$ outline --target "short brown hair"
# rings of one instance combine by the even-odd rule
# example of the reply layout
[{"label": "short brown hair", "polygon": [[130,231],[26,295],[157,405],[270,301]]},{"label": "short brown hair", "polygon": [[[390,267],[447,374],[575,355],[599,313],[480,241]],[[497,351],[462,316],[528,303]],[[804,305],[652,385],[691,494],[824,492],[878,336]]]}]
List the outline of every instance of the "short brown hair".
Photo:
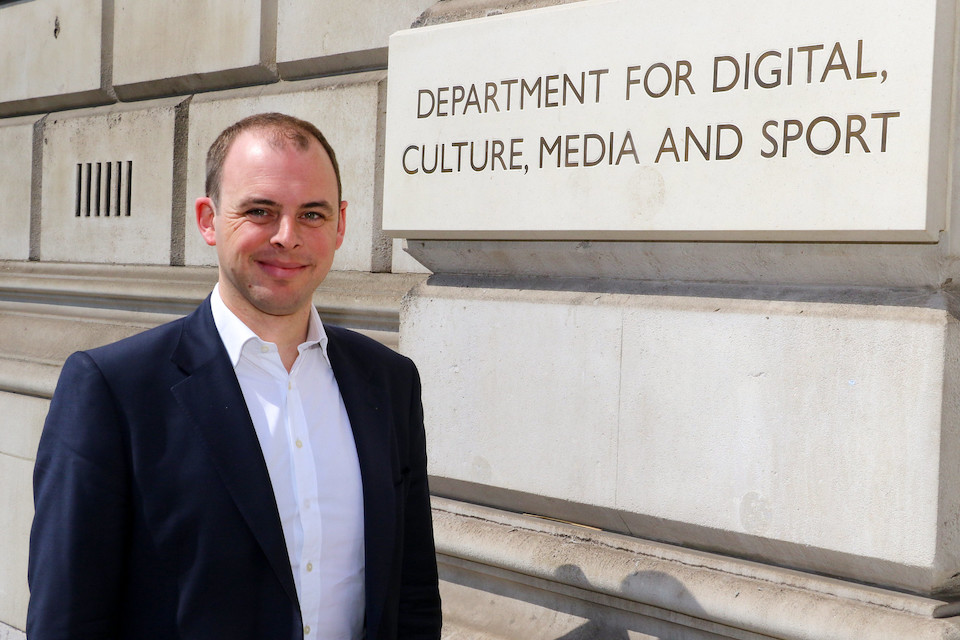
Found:
[{"label": "short brown hair", "polygon": [[342,188],[339,168],[335,153],[332,147],[317,127],[311,123],[291,116],[279,113],[261,113],[244,118],[223,130],[208,150],[206,161],[206,178],[205,187],[206,195],[212,199],[215,205],[219,208],[220,187],[224,162],[231,146],[238,136],[245,131],[254,130],[263,130],[272,134],[271,143],[280,146],[286,143],[291,143],[299,150],[305,150],[309,145],[308,135],[314,137],[327,153],[332,163],[336,178],[338,193],[338,201],[342,201]]}]

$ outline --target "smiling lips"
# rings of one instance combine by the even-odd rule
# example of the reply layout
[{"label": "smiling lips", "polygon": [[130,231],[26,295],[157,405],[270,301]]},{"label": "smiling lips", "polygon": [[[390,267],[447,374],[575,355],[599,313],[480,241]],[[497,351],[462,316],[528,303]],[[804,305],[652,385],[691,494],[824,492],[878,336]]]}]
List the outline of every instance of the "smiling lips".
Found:
[{"label": "smiling lips", "polygon": [[307,265],[295,262],[275,260],[255,260],[256,264],[268,275],[272,277],[283,279],[295,277],[307,269]]}]

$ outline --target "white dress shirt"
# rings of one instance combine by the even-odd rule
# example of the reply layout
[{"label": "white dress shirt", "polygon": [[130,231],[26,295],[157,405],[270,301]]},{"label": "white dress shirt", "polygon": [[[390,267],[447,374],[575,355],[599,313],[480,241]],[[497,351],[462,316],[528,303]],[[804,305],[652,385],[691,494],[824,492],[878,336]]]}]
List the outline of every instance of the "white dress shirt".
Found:
[{"label": "white dress shirt", "polygon": [[316,310],[312,305],[307,340],[298,347],[300,353],[290,372],[286,371],[275,344],[263,341],[224,305],[217,285],[211,297],[212,316],[234,368],[263,453],[276,501],[301,609],[305,640],[358,640],[362,636],[364,613],[364,526],[360,470],[351,427],[326,350],[328,340]]}]

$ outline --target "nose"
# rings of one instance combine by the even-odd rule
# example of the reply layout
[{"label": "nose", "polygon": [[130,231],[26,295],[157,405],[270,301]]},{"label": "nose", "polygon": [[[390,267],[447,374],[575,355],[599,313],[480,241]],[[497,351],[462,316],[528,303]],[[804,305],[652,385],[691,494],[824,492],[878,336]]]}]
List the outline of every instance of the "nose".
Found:
[{"label": "nose", "polygon": [[295,217],[288,215],[279,215],[275,231],[271,239],[271,244],[278,248],[292,249],[300,246],[299,231],[297,226]]}]

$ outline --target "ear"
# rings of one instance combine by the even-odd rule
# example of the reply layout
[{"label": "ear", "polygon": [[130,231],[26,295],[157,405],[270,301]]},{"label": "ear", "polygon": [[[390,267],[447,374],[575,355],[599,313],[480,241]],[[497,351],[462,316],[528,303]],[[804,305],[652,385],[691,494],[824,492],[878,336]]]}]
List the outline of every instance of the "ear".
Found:
[{"label": "ear", "polygon": [[347,201],[340,201],[340,205],[338,215],[338,222],[337,233],[336,248],[339,249],[343,242],[345,231],[346,217]]},{"label": "ear", "polygon": [[214,205],[211,198],[207,197],[201,197],[196,199],[195,208],[197,225],[201,235],[206,243],[211,246],[216,246],[215,219],[215,212]]}]

